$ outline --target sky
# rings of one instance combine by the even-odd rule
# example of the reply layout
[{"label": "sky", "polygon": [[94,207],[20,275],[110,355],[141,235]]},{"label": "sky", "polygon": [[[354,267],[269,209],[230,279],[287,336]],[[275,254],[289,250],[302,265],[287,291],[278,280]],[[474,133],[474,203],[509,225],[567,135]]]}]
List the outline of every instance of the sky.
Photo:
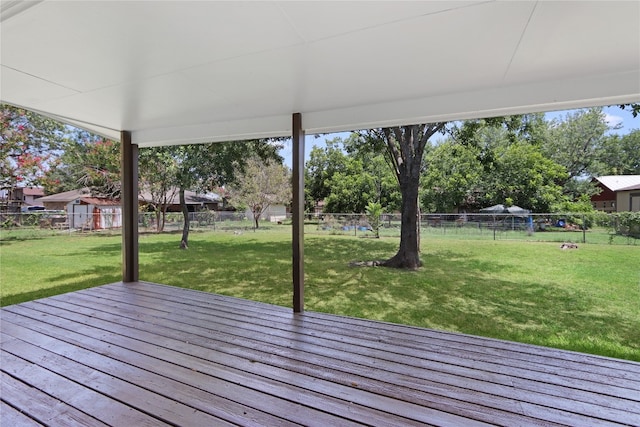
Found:
[{"label": "sky", "polygon": [[[608,132],[611,134],[625,135],[634,130],[640,129],[640,116],[633,118],[632,114],[616,106],[614,107],[604,107],[603,110],[606,116],[606,120],[610,127],[614,127],[620,125],[620,129],[613,129]],[[306,135],[305,140],[305,163],[309,158],[310,152],[314,146],[325,147],[325,140],[330,140],[339,137],[345,139],[350,134],[347,132],[328,134],[318,138],[313,135]],[[292,145],[291,141],[286,141],[283,150],[280,150],[280,154],[284,159],[284,164],[291,168],[292,166]],[[578,110],[564,110],[546,113],[547,120],[555,119],[562,121],[569,114],[573,113]]]}]

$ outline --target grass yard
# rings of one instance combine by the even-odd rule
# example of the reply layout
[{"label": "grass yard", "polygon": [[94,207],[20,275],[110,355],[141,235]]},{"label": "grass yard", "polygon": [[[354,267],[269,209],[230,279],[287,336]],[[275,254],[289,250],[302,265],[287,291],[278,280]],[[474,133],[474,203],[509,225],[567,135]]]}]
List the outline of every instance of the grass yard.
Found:
[{"label": "grass yard", "polygon": [[[599,244],[580,244],[578,250],[560,250],[558,243],[452,239],[427,234],[422,241],[424,267],[418,272],[399,271],[376,267],[348,267],[350,261],[383,259],[394,254],[398,238],[373,239],[344,236],[306,236],[305,243],[306,309],[518,341],[640,361],[640,247]],[[143,280],[219,293],[291,307],[291,252],[289,227],[279,230],[233,233],[193,233],[188,252],[178,249],[179,235],[140,235],[140,276]],[[2,306],[117,281],[121,278],[121,236],[61,235],[37,239],[0,241],[0,277]]]}]

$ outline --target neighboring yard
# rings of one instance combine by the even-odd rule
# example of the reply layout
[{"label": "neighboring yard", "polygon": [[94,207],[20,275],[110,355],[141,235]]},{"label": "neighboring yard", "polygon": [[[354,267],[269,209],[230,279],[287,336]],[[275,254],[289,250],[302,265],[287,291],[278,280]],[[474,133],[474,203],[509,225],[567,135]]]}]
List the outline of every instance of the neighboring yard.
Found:
[{"label": "neighboring yard", "polygon": [[[348,267],[350,261],[382,259],[395,254],[398,238],[376,239],[334,235],[305,237],[306,309],[525,342],[640,361],[640,245],[579,244],[579,249],[561,250],[558,243],[453,239],[435,234],[423,235],[422,243],[424,267],[418,272],[397,271],[376,267]],[[188,252],[178,249],[178,234],[140,235],[140,276],[143,280],[247,298],[291,307],[291,266],[290,227],[282,226],[253,232],[205,232],[192,234]],[[63,234],[28,240],[1,240],[0,277],[2,306],[121,280],[121,236]]]}]

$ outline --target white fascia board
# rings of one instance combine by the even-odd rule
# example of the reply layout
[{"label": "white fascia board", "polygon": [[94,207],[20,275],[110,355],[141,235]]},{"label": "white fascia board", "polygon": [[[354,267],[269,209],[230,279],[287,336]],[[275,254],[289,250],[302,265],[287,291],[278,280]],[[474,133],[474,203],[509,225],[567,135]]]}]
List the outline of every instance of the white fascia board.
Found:
[{"label": "white fascia board", "polygon": [[[307,134],[317,134],[433,122],[452,121],[537,112],[551,111],[640,102],[640,82],[637,69],[629,72],[610,75],[594,76],[495,88],[472,92],[465,92],[336,109],[325,111],[302,111],[303,128]],[[290,136],[292,126],[291,115],[273,116],[186,126],[132,131],[132,141],[142,147],[243,140],[250,139]]]},{"label": "white fascia board", "polygon": [[146,147],[203,143],[247,140],[254,139],[290,136],[292,127],[292,115],[283,115],[221,122],[216,122],[179,127],[150,129],[132,132],[132,142],[140,147]]},{"label": "white fascia board", "polygon": [[636,70],[625,73],[560,80],[552,83],[547,82],[495,88],[479,91],[450,94],[364,106],[303,114],[305,132],[310,134],[334,132],[423,123],[472,119],[538,112],[552,111],[634,103],[640,102],[640,73]]}]

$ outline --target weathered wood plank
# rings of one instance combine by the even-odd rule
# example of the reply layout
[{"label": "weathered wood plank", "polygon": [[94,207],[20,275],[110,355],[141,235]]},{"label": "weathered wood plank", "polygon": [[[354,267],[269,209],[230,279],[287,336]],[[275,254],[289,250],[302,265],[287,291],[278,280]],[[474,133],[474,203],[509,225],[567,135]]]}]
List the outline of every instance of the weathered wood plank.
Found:
[{"label": "weathered wood plank", "polygon": [[[10,334],[14,329],[21,329],[21,335],[28,339],[30,343],[19,340],[13,341],[4,347],[4,351],[19,355],[32,363],[38,363],[38,360],[45,359],[52,361],[47,366],[58,374],[78,383],[85,376],[91,377],[90,388],[100,393],[112,396],[141,411],[149,410],[164,422],[169,423],[184,423],[190,425],[230,424],[203,412],[196,408],[184,405],[172,399],[164,397],[145,388],[155,380],[152,373],[147,375],[95,353],[88,352],[66,345],[61,341],[49,339],[46,335],[32,333],[19,326],[3,325],[3,333],[8,329]],[[163,384],[168,392],[177,393],[176,384]],[[119,371],[120,378],[113,377],[114,371]],[[137,385],[129,383],[135,379]],[[253,425],[263,425],[258,422]],[[37,346],[30,344],[34,342]]]},{"label": "weathered wood plank", "polygon": [[[27,416],[22,412],[10,406],[3,401],[0,401],[0,426],[23,427],[39,427],[43,425],[35,421]],[[3,391],[3,393],[7,393],[9,391]]]},{"label": "weathered wood plank", "polygon": [[[243,418],[250,418],[262,425],[287,425],[286,419],[301,424],[312,418],[323,425],[350,425],[349,421],[339,416],[341,408],[333,403],[331,397],[319,396],[309,400],[309,392],[301,397],[299,388],[286,387],[258,376],[252,376],[234,369],[224,369],[207,363],[196,357],[138,342],[134,351],[114,344],[106,347],[96,340],[62,328],[58,332],[51,324],[40,331],[33,329],[37,336],[31,340],[46,349],[60,355],[73,353],[73,357],[94,368],[102,370],[107,374],[132,381],[158,393],[171,392],[171,398],[206,411],[215,411],[219,417],[230,418],[237,412],[244,415],[232,422],[245,422]],[[327,409],[333,409],[330,414],[303,405],[302,399],[316,405],[319,398]],[[45,334],[77,343],[80,347],[60,341],[54,346],[47,343]],[[362,411],[362,415],[375,420],[378,415],[381,422],[389,420],[389,416],[378,414],[374,411]],[[283,419],[277,418],[265,413],[259,413],[251,406],[270,411]],[[12,329],[14,335],[21,335],[26,331],[16,324]],[[229,401],[224,401],[217,396],[222,390]],[[167,353],[169,362],[165,362],[160,358]],[[13,323],[13,318],[6,316],[4,320]],[[100,355],[90,351],[101,351]],[[158,373],[149,373],[150,369]],[[223,408],[226,413],[219,413]],[[241,402],[242,406],[233,401]],[[144,354],[145,348],[149,354]],[[256,392],[251,387],[261,391]],[[350,409],[354,411],[353,404]]]},{"label": "weathered wood plank", "polygon": [[[446,355],[453,355],[457,358],[468,358],[474,362],[481,361],[501,366],[513,366],[528,372],[538,372],[550,374],[556,377],[566,377],[604,384],[627,387],[635,391],[640,385],[640,364],[621,360],[577,354],[582,359],[578,362],[566,359],[529,355],[524,352],[491,348],[494,341],[501,345],[505,342],[488,339],[482,339],[488,341],[487,347],[464,342],[459,345],[456,341],[435,339],[429,336],[421,342],[415,343],[411,340],[403,340],[399,338],[402,334],[383,329],[389,324],[367,321],[367,331],[352,324],[352,319],[361,323],[361,319],[339,318],[339,322],[334,321],[328,326],[309,324],[306,319],[318,313],[306,313],[304,317],[306,327],[315,331],[334,331],[339,330],[339,334],[348,334],[373,343],[383,343],[389,345]],[[248,314],[234,307],[234,312],[227,311],[223,308],[219,310],[218,314],[236,315],[235,319],[242,318]],[[251,318],[258,318],[273,323],[273,313],[262,315],[256,312]],[[610,365],[606,375],[601,375],[596,372],[602,361]],[[576,354],[551,349],[556,354],[565,354],[572,358]],[[197,302],[186,298],[185,303],[192,304],[192,311],[198,306]],[[401,327],[410,330],[423,330],[409,327]],[[467,337],[458,334],[453,337]],[[539,347],[530,346],[536,351]],[[513,343],[520,348],[522,344]],[[589,359],[597,363],[588,363]],[[390,327],[398,328],[397,324]],[[214,305],[207,302],[207,306]],[[342,331],[346,328],[347,332]]]},{"label": "weathered wood plank", "polygon": [[[637,390],[640,386],[640,381],[629,380],[617,378],[614,383],[607,375],[589,373],[571,377],[566,370],[547,372],[536,370],[522,362],[525,366],[512,367],[490,361],[484,361],[479,357],[464,357],[452,352],[448,352],[440,347],[433,347],[426,352],[410,347],[403,347],[397,343],[393,345],[371,339],[363,339],[358,336],[352,336],[347,346],[338,342],[345,337],[346,333],[339,333],[319,331],[314,327],[307,327],[302,330],[313,330],[313,335],[310,340],[317,343],[325,338],[339,343],[331,347],[350,352],[358,352],[364,356],[376,351],[396,360],[403,359],[403,365],[424,367],[425,354],[428,359],[435,364],[445,363],[446,368],[450,366],[450,359],[453,355],[457,361],[457,366],[461,365],[477,373],[484,372],[489,376],[481,379],[486,380],[497,373],[500,377],[507,375],[529,381],[523,384],[548,384],[546,393],[551,393],[554,385],[593,392],[599,394],[610,394],[632,398],[637,394],[628,392]],[[273,328],[278,324],[264,320],[256,321],[247,326],[241,314],[235,311],[223,313],[219,310],[213,318],[208,312],[199,315],[197,310],[193,309],[188,316],[206,322],[227,322],[226,325],[236,328],[249,328],[260,333],[266,333],[261,327],[271,330],[271,335],[280,333]],[[140,297],[137,301],[138,306],[153,310],[162,308],[163,312],[171,313],[179,309],[173,301],[164,301],[162,306],[158,300],[150,300]],[[595,396],[586,394],[584,398],[585,402],[593,402]],[[561,389],[556,394],[561,397],[566,397],[567,390]],[[253,315],[253,319],[259,318],[259,315]],[[510,384],[510,379],[505,385]]]},{"label": "weathered wood plank", "polygon": [[[443,414],[413,405],[383,399],[374,394],[366,393],[352,387],[342,386],[291,373],[283,369],[275,375],[274,368],[247,359],[230,360],[228,355],[219,359],[231,365],[239,365],[239,369],[233,369],[229,366],[222,368],[199,358],[209,357],[213,349],[198,354],[199,357],[191,357],[151,344],[146,350],[153,352],[155,359],[152,366],[147,366],[167,376],[174,376],[180,371],[179,365],[188,366],[189,378],[184,379],[200,388],[210,388],[213,381],[197,381],[193,378],[200,373],[230,382],[224,388],[225,395],[231,395],[236,399],[245,399],[255,404],[265,405],[275,414],[285,417],[300,415],[296,421],[304,423],[311,418],[322,425],[350,425],[348,418],[356,418],[361,423],[372,422],[376,425],[413,425],[411,417],[420,418],[419,426],[432,421],[463,422],[468,425],[478,424],[455,415]],[[262,395],[252,396],[252,391],[246,389],[241,393],[234,394],[229,388],[240,381],[244,387],[253,387],[260,391]],[[109,349],[111,357],[121,356],[124,352],[124,347],[114,347]],[[273,381],[266,381],[266,377],[287,381],[296,387],[284,387]],[[324,414],[308,408],[297,408],[298,404],[318,407],[332,415]],[[409,418],[391,413],[380,412],[378,408],[410,414]],[[276,402],[272,396],[288,397],[289,402]],[[137,343],[136,352],[144,351],[144,346]],[[12,323],[15,319],[5,315],[5,321]],[[164,359],[168,362],[164,368],[158,359]],[[179,346],[182,341],[164,344]],[[127,357],[128,363],[140,363]],[[259,374],[253,375],[247,370],[256,370]],[[67,329],[63,334],[67,336],[72,333]],[[193,343],[178,349],[188,349]],[[106,339],[106,334],[102,331],[102,338]],[[334,398],[333,395],[339,395],[340,399]],[[46,329],[51,332],[50,324]],[[88,341],[83,337],[82,342]]]},{"label": "weathered wood plank", "polygon": [[[320,322],[338,329],[344,329],[345,325],[358,333],[368,330],[375,334],[380,333],[389,333],[389,338],[412,339],[419,345],[426,344],[435,339],[455,345],[457,343],[464,345],[461,349],[478,347],[484,354],[484,349],[501,351],[500,356],[508,355],[526,360],[539,355],[543,356],[540,360],[544,363],[553,363],[557,360],[563,364],[574,362],[572,369],[588,371],[589,365],[608,367],[627,373],[640,374],[640,363],[537,346],[482,337],[478,337],[456,333],[421,328],[320,313],[308,312],[304,317],[306,324]],[[145,282],[138,282],[132,287],[131,292],[145,292],[155,295],[162,294],[170,299],[174,297],[176,292],[180,293],[183,303],[193,308],[203,304],[207,306],[216,302],[228,306],[232,305],[236,308],[245,307],[251,312],[264,312],[271,316],[290,317],[290,309],[278,306],[266,305],[262,303],[192,290],[187,290],[164,285],[158,285]],[[102,290],[122,291],[122,284],[113,284],[98,288]]]},{"label": "weathered wood plank", "polygon": [[[382,334],[388,343],[394,343],[396,339],[405,342],[415,342],[419,349],[435,341],[444,343],[454,349],[467,352],[477,349],[474,354],[487,354],[518,361],[531,361],[544,365],[548,364],[573,371],[590,372],[590,366],[601,366],[616,369],[610,373],[616,376],[632,375],[636,380],[640,374],[640,364],[634,362],[578,353],[555,349],[493,339],[446,332],[340,316],[309,312],[304,317],[306,324],[319,323],[333,329],[343,330],[347,326],[349,331],[363,338],[379,339]],[[259,313],[266,310],[259,303],[190,290],[192,291],[181,296],[183,302],[193,308],[203,304],[209,305],[219,303],[219,307],[230,306],[224,299],[230,298],[235,310],[241,306],[247,307],[247,311]],[[157,286],[142,282],[131,291],[142,294],[161,295],[171,298],[177,289],[166,286]],[[279,316],[290,317],[287,310],[277,306],[268,306],[268,317]],[[213,298],[206,298],[210,294]],[[112,288],[117,290],[122,288]]]},{"label": "weathered wood plank", "polygon": [[[518,425],[640,425],[640,364],[632,362],[465,335],[317,313],[292,314],[291,309],[224,296],[142,282],[113,284],[8,307],[2,308],[2,370],[7,382],[44,402],[56,403],[89,419],[107,405],[132,417],[150,416],[149,422],[183,425],[200,422],[257,425],[309,424],[316,425],[468,425],[479,424]],[[56,390],[69,384],[76,394],[95,397],[94,408],[88,400]],[[7,403],[17,415],[28,400]]]},{"label": "weathered wood plank", "polygon": [[[65,377],[36,364],[28,361],[4,350],[0,353],[2,370],[14,377],[19,378],[31,386],[95,418],[112,425],[161,426],[166,426],[167,424],[147,414],[137,411],[113,398],[101,394]],[[55,367],[55,359],[45,359],[46,365]],[[82,379],[84,385],[92,381],[93,377],[89,375]],[[5,345],[17,342],[17,340],[8,341]]]},{"label": "weathered wood plank", "polygon": [[[14,407],[21,408],[23,412],[22,417],[28,417],[34,424],[41,425],[47,425],[54,421],[56,426],[62,427],[67,426],[89,425],[97,427],[108,426],[103,422],[80,411],[75,408],[70,406],[65,402],[55,398],[10,376],[4,372],[0,372],[0,381],[2,393],[2,400]],[[0,425],[5,426],[12,426],[29,425],[29,421],[22,419],[19,423],[17,419],[13,422],[3,421]],[[3,406],[3,420],[5,415]]]},{"label": "weathered wood plank", "polygon": [[[624,396],[627,397],[632,398],[638,395],[634,392],[638,389],[637,388],[636,386],[632,384],[633,385],[629,385],[628,384],[629,390],[623,392],[622,394],[626,395]],[[589,396],[587,400],[586,398],[587,401],[592,401],[593,400],[594,396]],[[573,384],[569,384],[569,386],[573,387],[574,386]],[[626,402],[622,405],[626,405],[627,404]],[[602,387],[598,387],[599,389]],[[597,399],[597,396],[594,397],[596,397]]]},{"label": "weathered wood plank", "polygon": [[[127,363],[57,340],[50,340],[46,335],[15,325],[9,327],[10,333],[17,336],[30,335],[30,341],[39,346],[37,350],[26,348],[27,343],[8,345],[9,350],[20,354],[29,353],[31,358],[33,353],[40,354],[42,349],[51,352],[50,358],[64,355],[72,361],[58,359],[60,363],[75,366],[74,362],[80,363],[96,370],[95,376],[102,380],[103,375],[109,376],[112,383],[116,383],[120,395],[130,387],[135,388],[136,398],[130,396],[125,401],[130,405],[139,408],[139,400],[155,414],[172,423],[182,423],[188,425],[221,425],[235,423],[250,425],[291,425],[284,420],[254,410],[250,407],[242,406],[223,400],[202,391],[199,387],[210,382],[209,388],[213,390],[217,388],[227,391],[234,384],[224,384],[211,378],[202,379],[197,371],[190,369],[179,378],[196,386],[191,386],[133,366],[140,360],[140,355],[130,352]],[[106,388],[106,384],[100,384],[100,390],[104,393],[111,395],[112,390]],[[177,364],[167,368],[172,371],[181,369]],[[153,369],[155,361],[151,360],[145,366]],[[211,416],[204,411],[212,411],[216,416]],[[128,386],[123,382],[132,382],[135,386]],[[258,396],[265,399],[269,396]]]},{"label": "weathered wood plank", "polygon": [[[117,322],[119,320],[115,317],[109,320],[109,322],[105,323],[105,327],[113,322]],[[463,378],[461,378],[462,384],[466,383],[468,385],[469,381],[467,377],[467,379]],[[505,389],[505,394],[511,393],[514,391],[510,388]],[[173,326],[170,324],[174,322],[171,322],[166,325],[167,330],[168,329],[169,329]],[[186,339],[189,339],[191,343],[192,342],[198,338],[194,338],[193,337],[189,338]],[[140,312],[138,312],[134,315],[139,319],[140,319]],[[407,377],[410,381],[414,381],[415,383],[415,378],[411,379],[412,378]],[[386,387],[380,387],[385,389],[389,388],[388,386]],[[69,309],[73,311],[73,306]],[[366,386],[366,381],[362,383]],[[503,401],[502,403],[504,404],[507,402]],[[553,400],[548,398],[547,398],[547,400]],[[467,403],[467,407],[469,405],[468,401]],[[415,384],[412,385],[415,387]],[[163,329],[165,329],[164,326]]]}]

